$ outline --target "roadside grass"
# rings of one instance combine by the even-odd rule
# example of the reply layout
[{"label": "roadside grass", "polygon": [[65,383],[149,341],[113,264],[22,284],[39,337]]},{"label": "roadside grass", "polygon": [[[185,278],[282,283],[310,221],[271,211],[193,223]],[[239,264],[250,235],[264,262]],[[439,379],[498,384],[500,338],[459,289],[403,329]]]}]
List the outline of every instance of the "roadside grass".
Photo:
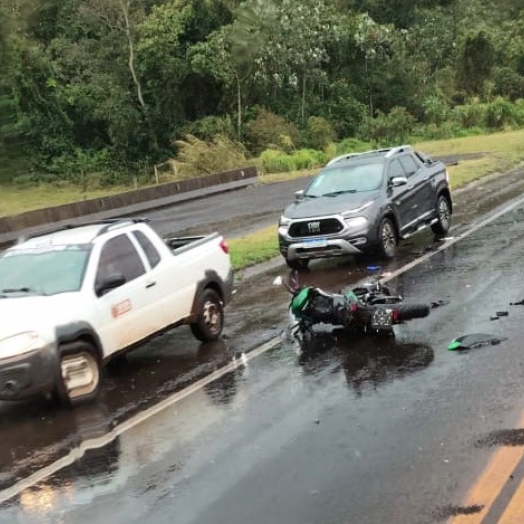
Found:
[{"label": "roadside grass", "polygon": [[1,196],[0,201],[0,216],[7,216],[42,208],[56,206],[73,202],[96,198],[121,193],[125,191],[129,191],[131,188],[112,186],[111,188],[95,190],[90,190],[84,194],[81,188],[71,185],[65,185],[61,187],[49,184],[42,184],[28,188],[18,187],[12,185],[2,184],[0,187]]},{"label": "roadside grass", "polygon": [[460,160],[457,166],[448,166],[452,188],[456,189],[470,182],[496,172],[503,172],[509,170],[524,161],[524,130],[517,130],[497,133],[489,135],[479,135],[454,139],[415,143],[414,147],[432,156],[475,153],[481,153],[483,157]]},{"label": "roadside grass", "polygon": [[242,269],[269,260],[278,254],[277,225],[273,225],[249,234],[228,240],[232,265],[235,270]]}]

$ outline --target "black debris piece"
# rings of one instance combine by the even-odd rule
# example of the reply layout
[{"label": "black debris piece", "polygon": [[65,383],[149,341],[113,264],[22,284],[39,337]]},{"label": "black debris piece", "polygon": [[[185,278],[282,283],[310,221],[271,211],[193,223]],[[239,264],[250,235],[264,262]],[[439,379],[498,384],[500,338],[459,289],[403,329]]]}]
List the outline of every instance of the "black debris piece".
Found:
[{"label": "black debris piece", "polygon": [[509,304],[511,305],[524,305],[524,299],[521,300],[517,302],[511,303]]},{"label": "black debris piece", "polygon": [[436,300],[438,301],[431,302],[431,308],[435,308],[449,304],[449,301],[445,300]]},{"label": "black debris piece", "polygon": [[496,315],[499,317],[508,316],[508,311],[500,311],[496,312]]}]

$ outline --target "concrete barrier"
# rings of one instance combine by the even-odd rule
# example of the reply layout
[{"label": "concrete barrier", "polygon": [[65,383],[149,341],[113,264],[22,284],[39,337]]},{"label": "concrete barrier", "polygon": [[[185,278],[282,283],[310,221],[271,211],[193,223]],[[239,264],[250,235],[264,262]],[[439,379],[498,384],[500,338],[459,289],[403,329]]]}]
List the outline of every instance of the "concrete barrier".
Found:
[{"label": "concrete barrier", "polygon": [[251,166],[245,168],[233,170],[176,182],[172,182],[104,197],[92,199],[26,212],[12,216],[0,217],[0,236],[45,225],[110,211],[132,207],[134,205],[166,199],[168,197],[188,192],[192,192],[214,186],[244,180],[256,178],[257,172],[255,167]]}]

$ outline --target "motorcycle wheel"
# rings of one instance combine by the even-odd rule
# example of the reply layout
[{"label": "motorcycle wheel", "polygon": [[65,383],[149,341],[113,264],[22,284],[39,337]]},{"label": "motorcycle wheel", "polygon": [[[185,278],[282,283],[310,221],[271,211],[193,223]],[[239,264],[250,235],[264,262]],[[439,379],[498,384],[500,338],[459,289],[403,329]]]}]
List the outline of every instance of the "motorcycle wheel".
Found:
[{"label": "motorcycle wheel", "polygon": [[416,318],[423,318],[429,315],[430,311],[430,307],[425,304],[400,304],[395,309],[397,313],[397,319],[399,322]]}]

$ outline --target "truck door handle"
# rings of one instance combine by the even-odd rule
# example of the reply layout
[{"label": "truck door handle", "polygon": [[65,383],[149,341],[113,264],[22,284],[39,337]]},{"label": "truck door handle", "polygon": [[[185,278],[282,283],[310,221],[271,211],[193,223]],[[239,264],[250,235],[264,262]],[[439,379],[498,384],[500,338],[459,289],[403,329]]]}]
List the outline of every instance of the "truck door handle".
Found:
[{"label": "truck door handle", "polygon": [[146,289],[150,288],[156,285],[156,282],[150,282],[152,283],[148,283],[146,286]]},{"label": "truck door handle", "polygon": [[407,188],[407,190],[412,190],[414,187],[414,185],[408,185]]}]

